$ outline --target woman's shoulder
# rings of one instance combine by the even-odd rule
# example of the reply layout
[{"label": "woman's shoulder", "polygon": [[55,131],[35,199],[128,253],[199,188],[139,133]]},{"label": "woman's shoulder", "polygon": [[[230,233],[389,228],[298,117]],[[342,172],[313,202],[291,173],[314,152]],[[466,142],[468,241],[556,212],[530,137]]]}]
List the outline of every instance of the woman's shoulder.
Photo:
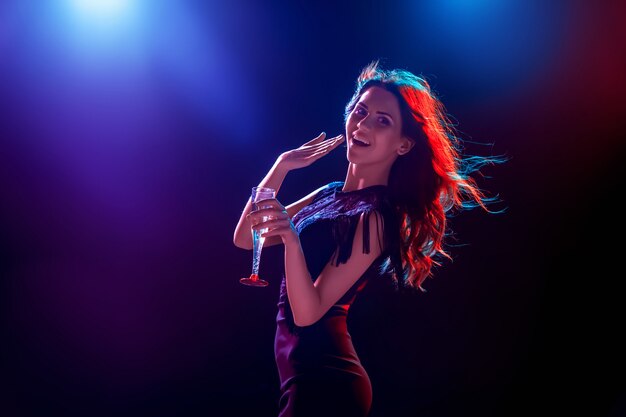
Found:
[{"label": "woman's shoulder", "polygon": [[350,191],[341,191],[344,185],[344,181],[333,181],[321,187],[315,196],[307,206],[303,208],[301,215],[306,215],[315,213],[318,218],[328,218],[340,216],[352,216],[359,215],[373,211],[377,211],[384,215],[388,213],[391,206],[387,186],[383,185],[377,185]]},{"label": "woman's shoulder", "polygon": [[360,201],[372,201],[377,199],[380,200],[387,198],[389,193],[388,185],[374,185],[359,189],[347,191],[343,191],[345,181],[333,181],[321,187],[319,194],[327,195],[328,194],[332,194],[338,197],[341,197],[347,200]]},{"label": "woman's shoulder", "polygon": [[316,202],[321,199],[330,195],[334,195],[343,185],[343,182],[339,181],[334,181],[324,185],[319,188],[317,193],[311,202],[312,203]]},{"label": "woman's shoulder", "polygon": [[364,210],[369,211],[373,210],[382,211],[389,207],[391,204],[388,185],[374,185],[359,189],[348,191],[342,191],[344,182],[335,182],[331,187],[336,198],[348,211],[359,212]]},{"label": "woman's shoulder", "polygon": [[342,181],[333,181],[325,185],[324,190],[327,191],[331,191],[336,192],[340,191],[344,184],[344,182]]}]

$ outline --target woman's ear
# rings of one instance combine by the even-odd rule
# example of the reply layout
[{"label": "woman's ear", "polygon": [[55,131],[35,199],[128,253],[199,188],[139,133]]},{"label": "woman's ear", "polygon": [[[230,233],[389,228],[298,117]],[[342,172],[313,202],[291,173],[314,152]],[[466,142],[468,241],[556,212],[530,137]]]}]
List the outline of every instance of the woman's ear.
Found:
[{"label": "woman's ear", "polygon": [[412,140],[408,138],[404,137],[402,138],[402,142],[398,150],[398,154],[400,155],[404,155],[410,151],[414,145],[415,144],[413,140]]}]

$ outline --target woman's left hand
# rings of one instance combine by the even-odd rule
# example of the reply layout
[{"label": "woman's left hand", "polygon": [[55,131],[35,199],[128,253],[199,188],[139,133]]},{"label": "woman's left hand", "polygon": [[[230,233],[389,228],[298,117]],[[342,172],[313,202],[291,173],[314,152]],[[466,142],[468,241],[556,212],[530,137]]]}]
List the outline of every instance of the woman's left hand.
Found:
[{"label": "woman's left hand", "polygon": [[262,237],[279,236],[285,245],[299,242],[299,236],[284,206],[274,198],[261,200],[255,204],[262,208],[250,212],[247,216],[253,226],[252,227],[253,230],[268,228],[267,232],[261,234]]}]

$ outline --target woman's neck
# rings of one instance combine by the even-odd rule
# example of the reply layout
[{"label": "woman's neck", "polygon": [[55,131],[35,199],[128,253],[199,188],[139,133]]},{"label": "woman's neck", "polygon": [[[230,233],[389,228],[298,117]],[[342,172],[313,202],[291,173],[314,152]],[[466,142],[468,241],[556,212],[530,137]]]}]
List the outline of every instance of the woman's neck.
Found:
[{"label": "woman's neck", "polygon": [[342,191],[353,191],[376,185],[387,185],[388,183],[389,173],[390,169],[377,170],[367,169],[369,167],[358,166],[350,162]]}]

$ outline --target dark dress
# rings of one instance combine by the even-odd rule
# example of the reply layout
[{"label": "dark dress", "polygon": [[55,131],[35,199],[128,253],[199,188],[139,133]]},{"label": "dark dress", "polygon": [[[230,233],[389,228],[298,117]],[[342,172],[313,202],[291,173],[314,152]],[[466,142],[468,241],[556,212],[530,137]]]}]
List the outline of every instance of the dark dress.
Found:
[{"label": "dark dress", "polygon": [[[347,325],[348,309],[370,278],[381,274],[379,269],[394,247],[397,237],[393,232],[399,230],[397,220],[387,194],[389,189],[382,184],[342,193],[343,182],[334,182],[329,184],[316,195],[312,202],[293,216],[292,221],[299,234],[308,269],[314,281],[330,260],[335,265],[346,262],[350,256],[355,232],[361,214],[365,212],[364,225],[363,253],[369,253],[369,216],[375,211],[382,215],[385,227],[380,223],[379,234],[384,251],[338,302],[317,322],[312,325],[303,327],[295,325],[287,294],[284,272],[280,289],[274,350],[280,381],[279,417],[332,416],[350,417],[367,416],[371,407],[372,389],[368,375],[362,365],[353,346]],[[396,257],[392,256],[394,265],[398,265]]]}]

